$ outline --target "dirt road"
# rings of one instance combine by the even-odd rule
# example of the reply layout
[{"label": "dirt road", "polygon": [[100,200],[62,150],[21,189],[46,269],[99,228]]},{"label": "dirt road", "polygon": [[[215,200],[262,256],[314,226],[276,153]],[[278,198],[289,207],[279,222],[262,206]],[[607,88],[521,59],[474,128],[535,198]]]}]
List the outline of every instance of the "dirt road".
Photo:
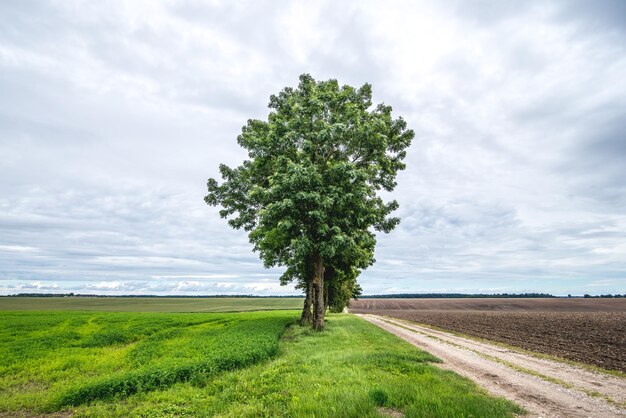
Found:
[{"label": "dirt road", "polygon": [[357,315],[443,360],[439,367],[451,370],[472,380],[494,395],[506,397],[524,407],[531,417],[626,417],[626,378],[598,373],[563,363],[536,357],[496,345],[463,337],[400,320],[368,314]]}]

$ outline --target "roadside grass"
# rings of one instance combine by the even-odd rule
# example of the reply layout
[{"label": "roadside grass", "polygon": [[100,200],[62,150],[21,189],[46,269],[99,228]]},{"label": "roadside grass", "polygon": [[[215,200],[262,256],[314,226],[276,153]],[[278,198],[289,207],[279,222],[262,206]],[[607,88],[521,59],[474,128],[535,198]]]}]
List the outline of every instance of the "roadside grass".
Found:
[{"label": "roadside grass", "polygon": [[282,337],[277,355],[248,367],[213,375],[206,375],[187,383],[177,383],[163,390],[139,393],[116,402],[100,400],[72,409],[76,416],[96,417],[207,417],[211,416],[234,417],[375,417],[394,416],[417,417],[504,417],[522,413],[522,409],[504,399],[490,397],[473,383],[451,372],[442,370],[432,365],[437,359],[400,339],[353,315],[338,314],[328,316],[327,328],[322,334],[297,325],[290,326]]},{"label": "roadside grass", "polygon": [[280,337],[288,325],[294,321],[295,313],[291,311],[211,314],[147,313],[25,312],[3,312],[0,318],[0,411],[17,415],[32,415],[90,403],[97,400],[118,401],[134,394],[145,393],[166,388],[180,382],[204,381],[220,372],[247,366],[277,354]]},{"label": "roadside grass", "polygon": [[120,312],[235,312],[261,310],[270,310],[301,309],[303,298],[173,298],[161,297],[157,298],[151,297],[129,298],[110,297],[0,297],[0,311],[7,310],[29,310],[42,311],[46,310],[63,311],[96,311],[101,312],[105,311]]}]

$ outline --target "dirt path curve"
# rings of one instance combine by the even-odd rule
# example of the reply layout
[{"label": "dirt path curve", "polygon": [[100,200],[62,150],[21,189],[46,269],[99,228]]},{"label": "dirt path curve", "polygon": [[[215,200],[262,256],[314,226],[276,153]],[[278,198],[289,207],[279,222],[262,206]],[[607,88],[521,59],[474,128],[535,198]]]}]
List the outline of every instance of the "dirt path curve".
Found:
[{"label": "dirt path curve", "polygon": [[469,378],[495,395],[502,396],[515,402],[524,407],[531,417],[626,417],[626,379],[590,371],[563,363],[545,359],[541,359],[492,344],[477,341],[404,321],[373,315],[359,314],[358,316],[419,347],[442,359],[444,363],[439,366]]}]

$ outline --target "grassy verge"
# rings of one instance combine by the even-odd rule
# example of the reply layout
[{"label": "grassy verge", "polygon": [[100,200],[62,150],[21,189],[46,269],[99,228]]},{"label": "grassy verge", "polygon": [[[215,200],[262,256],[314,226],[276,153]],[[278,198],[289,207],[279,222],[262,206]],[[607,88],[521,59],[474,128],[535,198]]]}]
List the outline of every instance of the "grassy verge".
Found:
[{"label": "grassy verge", "polygon": [[212,416],[235,417],[368,417],[395,416],[418,417],[505,417],[523,411],[506,400],[491,398],[470,381],[431,365],[437,359],[354,315],[330,315],[325,333],[316,333],[305,327],[292,326],[283,335],[277,356],[245,368],[204,377],[189,383],[178,383],[163,390],[139,393],[117,402],[97,400],[90,404],[73,409],[77,416],[195,417]]}]

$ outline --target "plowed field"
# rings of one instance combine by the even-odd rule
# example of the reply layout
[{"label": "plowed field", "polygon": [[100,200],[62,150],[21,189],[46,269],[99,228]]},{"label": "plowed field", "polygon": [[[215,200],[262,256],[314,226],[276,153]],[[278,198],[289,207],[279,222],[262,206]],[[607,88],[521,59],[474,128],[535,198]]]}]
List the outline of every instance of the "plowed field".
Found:
[{"label": "plowed field", "polygon": [[531,350],[554,355],[608,369],[626,372],[626,299],[363,299],[352,303],[350,311],[354,313],[370,313],[404,319],[466,334],[506,343]]}]

